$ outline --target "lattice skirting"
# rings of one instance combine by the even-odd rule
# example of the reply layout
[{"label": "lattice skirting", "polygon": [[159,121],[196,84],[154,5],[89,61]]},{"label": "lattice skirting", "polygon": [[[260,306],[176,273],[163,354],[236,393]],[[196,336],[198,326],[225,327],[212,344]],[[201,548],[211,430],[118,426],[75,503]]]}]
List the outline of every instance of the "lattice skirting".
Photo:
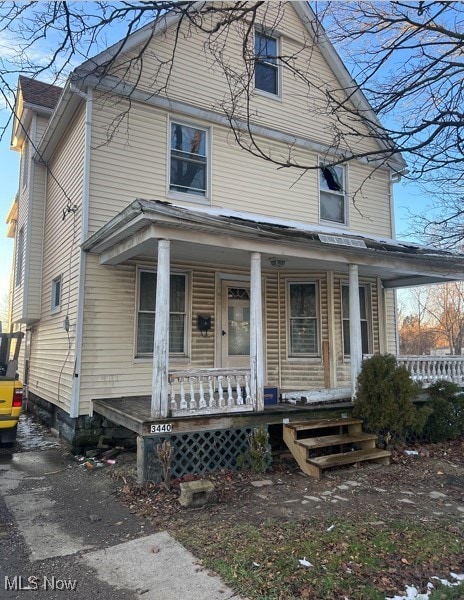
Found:
[{"label": "lattice skirting", "polygon": [[256,428],[241,428],[239,429],[229,429],[213,430],[189,433],[164,435],[151,438],[145,438],[145,463],[147,467],[147,479],[157,482],[162,481],[162,470],[156,452],[156,447],[165,440],[169,440],[174,449],[174,453],[171,471],[171,478],[179,478],[187,474],[201,474],[226,469],[237,470],[237,457],[245,453],[249,447],[248,436]]}]

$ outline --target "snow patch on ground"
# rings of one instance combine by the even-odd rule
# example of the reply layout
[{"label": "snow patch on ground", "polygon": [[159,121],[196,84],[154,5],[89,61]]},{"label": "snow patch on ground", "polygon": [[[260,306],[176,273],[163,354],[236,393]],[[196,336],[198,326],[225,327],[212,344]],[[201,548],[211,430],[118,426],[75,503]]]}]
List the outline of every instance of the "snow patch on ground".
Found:
[{"label": "snow patch on ground", "polygon": [[[415,586],[406,586],[405,595],[396,595],[393,597],[388,597],[384,600],[427,600],[434,588],[432,581],[427,584],[427,592],[423,594],[419,593]],[[434,576],[430,579],[438,581],[443,585],[449,587],[458,586],[464,582],[464,574],[449,573],[453,581],[451,581]]]}]

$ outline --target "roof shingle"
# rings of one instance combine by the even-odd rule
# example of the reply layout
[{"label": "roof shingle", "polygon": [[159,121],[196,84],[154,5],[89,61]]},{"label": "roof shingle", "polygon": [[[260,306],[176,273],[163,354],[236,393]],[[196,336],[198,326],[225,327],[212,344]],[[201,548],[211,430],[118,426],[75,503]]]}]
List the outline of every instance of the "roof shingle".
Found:
[{"label": "roof shingle", "polygon": [[60,87],[23,76],[19,76],[19,83],[22,93],[24,102],[51,109],[54,109],[62,92],[62,88]]}]

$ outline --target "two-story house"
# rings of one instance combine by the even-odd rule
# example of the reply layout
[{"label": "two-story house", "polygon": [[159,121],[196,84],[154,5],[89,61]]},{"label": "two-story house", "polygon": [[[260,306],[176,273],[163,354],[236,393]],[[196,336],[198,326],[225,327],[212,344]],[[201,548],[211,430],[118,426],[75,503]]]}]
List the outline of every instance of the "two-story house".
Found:
[{"label": "two-story house", "polygon": [[[305,398],[305,406],[295,407],[297,417],[315,401],[351,400],[363,354],[397,352],[394,289],[461,277],[464,263],[460,256],[395,240],[392,187],[406,165],[398,152],[374,163],[358,158],[333,165],[352,148],[331,145],[330,134],[338,117],[322,109],[328,86],[347,90],[372,124],[377,119],[322,30],[314,31],[315,16],[307,2],[267,3],[251,31],[256,48],[252,57],[248,119],[231,121],[221,107],[229,92],[228,81],[205,35],[178,15],[167,15],[77,68],[62,88],[21,77],[19,81],[11,146],[21,152],[20,191],[9,215],[10,234],[15,236],[15,260],[12,290],[12,324],[27,333],[21,374],[26,378],[29,401],[54,415],[55,425],[68,440],[96,430],[95,413],[138,434],[142,472],[156,433],[180,440],[177,449],[185,457],[193,446],[207,448],[201,468],[221,465],[221,455],[234,460],[253,424],[277,424],[293,416],[286,405],[264,406],[264,388],[275,387],[283,399]],[[255,135],[271,157],[296,156],[308,169],[279,169],[276,164],[241,148],[236,133]],[[231,28],[220,56],[236,72],[243,58],[239,26]],[[367,151],[383,150],[367,125],[357,122],[358,134],[352,143]],[[309,99],[307,77],[295,77],[295,68],[318,74]],[[292,65],[275,56],[292,56]],[[163,70],[175,48],[174,60]],[[186,469],[195,459],[185,458]],[[143,47],[143,61],[136,60]]]}]

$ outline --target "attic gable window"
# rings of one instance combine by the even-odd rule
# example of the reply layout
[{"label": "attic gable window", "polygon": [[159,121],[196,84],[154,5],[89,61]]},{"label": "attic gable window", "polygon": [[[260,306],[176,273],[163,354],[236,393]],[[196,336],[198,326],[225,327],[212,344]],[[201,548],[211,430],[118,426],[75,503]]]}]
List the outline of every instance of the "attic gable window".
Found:
[{"label": "attic gable window", "polygon": [[207,150],[208,139],[207,130],[171,121],[170,142],[170,192],[207,197],[208,163]]},{"label": "attic gable window", "polygon": [[278,39],[257,31],[255,34],[255,89],[278,97],[280,93],[279,86],[279,69],[277,59],[279,46]]},{"label": "attic gable window", "polygon": [[321,163],[320,168],[319,186],[320,194],[320,220],[342,224],[346,224],[346,204],[345,183],[346,175],[344,166],[328,166]]}]

